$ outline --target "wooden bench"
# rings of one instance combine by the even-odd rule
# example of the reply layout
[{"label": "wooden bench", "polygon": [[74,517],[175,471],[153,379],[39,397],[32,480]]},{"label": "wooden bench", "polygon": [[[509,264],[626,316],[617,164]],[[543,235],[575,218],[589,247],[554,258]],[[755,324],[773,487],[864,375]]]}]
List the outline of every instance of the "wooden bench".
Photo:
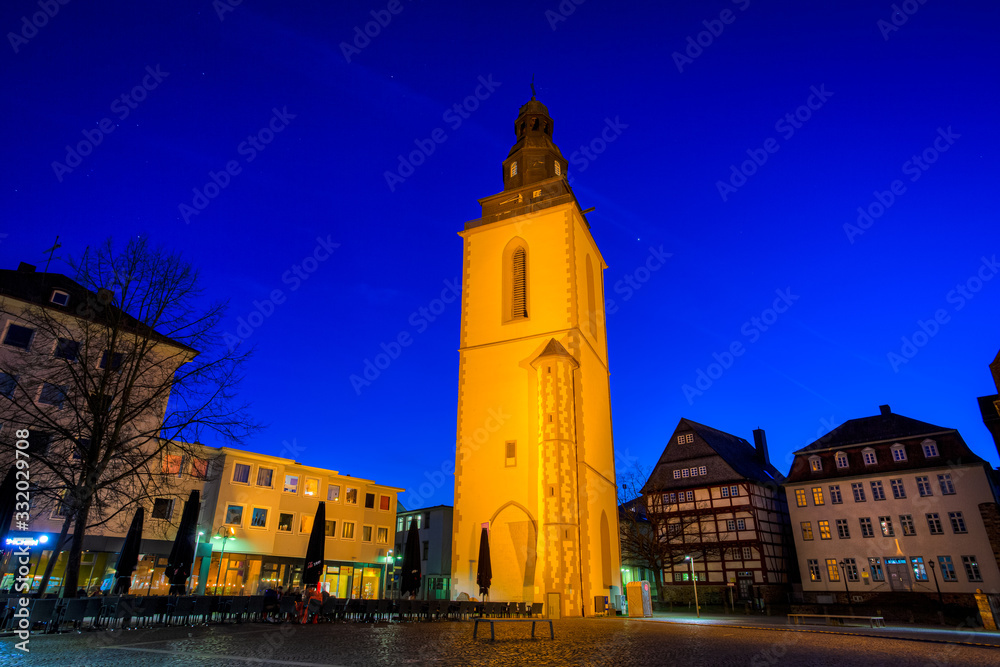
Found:
[{"label": "wooden bench", "polygon": [[846,615],[824,614],[788,614],[789,621],[795,624],[799,624],[801,620],[812,618],[820,618],[825,620],[827,625],[832,625],[838,622],[842,626],[846,620],[852,620],[868,622],[871,628],[882,627],[886,627],[883,616],[868,616]]},{"label": "wooden bench", "polygon": [[491,641],[495,641],[495,631],[494,624],[499,623],[516,623],[523,622],[532,624],[531,633],[532,640],[535,638],[535,623],[548,623],[550,628],[550,639],[554,639],[554,633],[551,619],[522,619],[500,618],[475,618],[474,625],[473,639],[477,639],[478,623],[490,623]]}]

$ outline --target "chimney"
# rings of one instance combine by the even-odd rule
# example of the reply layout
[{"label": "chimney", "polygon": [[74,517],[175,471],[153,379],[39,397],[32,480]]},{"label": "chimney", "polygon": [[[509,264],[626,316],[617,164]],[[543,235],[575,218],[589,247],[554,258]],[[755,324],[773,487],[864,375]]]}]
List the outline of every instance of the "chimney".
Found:
[{"label": "chimney", "polygon": [[881,415],[885,416],[891,414],[890,406],[888,405],[880,405],[879,407]]},{"label": "chimney", "polygon": [[770,465],[768,453],[765,432],[763,429],[755,429],[753,433],[756,451],[756,457],[758,461],[765,465]]},{"label": "chimney", "polygon": [[17,271],[27,273],[35,272],[36,268],[34,265],[29,264],[25,262],[20,262]]}]

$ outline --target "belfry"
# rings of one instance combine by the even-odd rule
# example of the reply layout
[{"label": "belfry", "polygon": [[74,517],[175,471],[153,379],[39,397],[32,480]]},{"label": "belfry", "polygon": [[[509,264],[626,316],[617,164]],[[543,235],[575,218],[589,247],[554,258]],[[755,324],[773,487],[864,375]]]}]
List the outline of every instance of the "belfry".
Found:
[{"label": "belfry", "polygon": [[482,216],[465,224],[463,239],[462,297],[453,536],[452,591],[478,595],[477,576],[481,531],[488,528],[493,576],[488,597],[494,601],[543,602],[547,617],[592,615],[594,596],[609,595],[610,586],[621,586],[616,491],[604,305],[603,260],[591,234],[589,224],[567,181],[567,162],[552,140],[554,123],[545,106],[533,97],[519,111],[514,127],[516,141],[502,165],[503,191],[480,200]]}]

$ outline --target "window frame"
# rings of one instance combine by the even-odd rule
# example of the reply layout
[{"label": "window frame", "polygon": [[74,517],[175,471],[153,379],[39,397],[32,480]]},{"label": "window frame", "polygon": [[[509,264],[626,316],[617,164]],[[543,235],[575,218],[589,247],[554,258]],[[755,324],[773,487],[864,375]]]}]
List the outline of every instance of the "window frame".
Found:
[{"label": "window frame", "polygon": [[838,469],[845,469],[849,467],[849,459],[847,453],[842,451],[838,451],[835,455],[835,464]]},{"label": "window frame", "polygon": [[[356,541],[356,531],[355,529],[356,525],[356,521],[345,521],[347,520],[341,522],[342,526],[341,531],[341,539],[347,540]],[[350,526],[350,531],[347,530]],[[350,532],[350,535],[346,534]]]},{"label": "window frame", "polygon": [[902,533],[903,536],[916,536],[915,523],[911,514],[904,514],[899,516]]},{"label": "window frame", "polygon": [[[30,351],[31,345],[34,341],[37,333],[37,329],[17,324],[12,321],[8,321],[7,326],[5,327],[1,344],[16,349],[20,349],[26,351]],[[28,331],[30,332],[27,342],[24,346],[8,342],[11,330],[15,328]]]},{"label": "window frame", "polygon": [[[302,489],[302,493],[303,497],[313,499],[321,497],[322,481],[320,478],[316,477],[305,476],[303,480]],[[309,493],[308,489],[310,482],[315,483],[315,493]]]},{"label": "window frame", "polygon": [[811,489],[813,498],[813,502],[815,506],[820,506],[825,505],[825,503],[822,486],[818,486]]},{"label": "window frame", "polygon": [[[252,505],[251,507],[250,520],[247,527],[251,529],[260,530],[267,530],[269,527],[269,523],[271,516],[271,508],[257,505]],[[264,513],[264,525],[255,525],[255,516],[258,510],[262,510]]]},{"label": "window frame", "polygon": [[[286,533],[293,534],[294,532],[295,517],[296,513],[293,511],[284,512],[280,511],[278,513],[278,520],[276,524],[275,531],[277,533]],[[290,517],[287,530],[282,530],[282,517],[286,516]]]},{"label": "window frame", "polygon": [[[150,511],[150,515],[151,519],[167,521],[172,521],[176,498],[167,498],[154,498],[153,506]],[[156,516],[156,509],[157,503],[162,502],[169,503],[168,506],[167,516]]]},{"label": "window frame", "polygon": [[[282,493],[293,495],[298,495],[300,477],[302,475],[289,473],[286,472],[284,476],[282,489]],[[289,491],[288,486],[289,488],[288,479],[292,477],[295,481],[293,490]]]},{"label": "window frame", "polygon": [[891,449],[893,461],[898,463],[907,461],[907,454],[905,446],[899,443],[895,443],[897,444],[892,445]]},{"label": "window frame", "polygon": [[[223,517],[223,525],[242,528],[243,526],[243,520],[246,514],[245,510],[247,506],[245,503],[240,503],[226,502]],[[235,507],[240,508],[239,521],[238,523],[229,522],[230,514],[230,509]]]},{"label": "window frame", "polygon": [[[274,483],[277,470],[275,467],[257,464],[257,473],[255,477],[255,482],[254,486],[257,488],[274,489]],[[271,475],[270,478],[270,484],[265,485],[261,483],[261,473],[264,471],[269,471]]]},{"label": "window frame", "polygon": [[829,520],[819,520],[817,523],[820,534],[820,540],[832,540],[832,533],[830,524]]},{"label": "window frame", "polygon": [[[68,400],[69,385],[58,385],[48,382],[43,381],[39,389],[35,402],[40,405],[44,405],[57,408],[55,410],[63,410],[63,404]],[[57,392],[61,398],[58,402],[51,402],[43,399],[47,391],[51,392],[53,391]],[[51,395],[46,398],[52,398]]]},{"label": "window frame", "polygon": [[925,516],[928,526],[931,535],[943,535],[945,534],[939,512],[930,512],[925,514]]},{"label": "window frame", "polygon": [[803,521],[799,523],[803,542],[804,541],[814,541],[814,536],[812,528],[812,521]]},{"label": "window frame", "polygon": [[[366,544],[370,544],[374,543],[374,530],[375,526],[371,524],[362,524],[362,528],[361,543]],[[365,537],[366,531],[368,535],[367,540]]]},{"label": "window frame", "polygon": [[[250,486],[250,480],[252,476],[253,468],[252,463],[240,461],[234,461],[232,471],[230,482],[237,485],[244,486]],[[236,474],[240,466],[245,466],[247,479],[246,481],[238,481],[236,478]]]},{"label": "window frame", "polygon": [[831,504],[843,504],[843,500],[842,495],[839,484],[835,485],[829,485],[829,491],[831,499]]},{"label": "window frame", "polygon": [[932,458],[936,458],[940,456],[940,453],[936,441],[930,439],[926,439],[921,442],[921,448],[924,455],[925,459]]},{"label": "window frame", "polygon": [[866,447],[862,452],[863,461],[866,466],[878,465],[878,460],[877,453],[875,449],[871,447]]},{"label": "window frame", "polygon": [[861,529],[861,534],[863,538],[874,538],[875,536],[873,524],[870,517],[859,517],[859,522]]},{"label": "window frame", "polygon": [[822,459],[818,456],[810,456],[809,461],[810,471],[814,473],[817,472],[822,472],[823,469],[822,464]]},{"label": "window frame", "polygon": [[[345,506],[349,505],[352,506],[358,506],[359,487],[345,486],[344,503]],[[352,503],[350,499],[351,491],[355,492],[354,493],[354,499]]]}]

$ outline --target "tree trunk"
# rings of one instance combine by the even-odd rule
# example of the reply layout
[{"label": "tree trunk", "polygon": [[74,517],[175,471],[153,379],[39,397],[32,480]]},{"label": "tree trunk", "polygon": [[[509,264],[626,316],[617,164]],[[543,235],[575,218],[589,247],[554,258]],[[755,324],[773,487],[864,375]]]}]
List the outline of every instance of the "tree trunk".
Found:
[{"label": "tree trunk", "polygon": [[90,495],[78,509],[75,519],[75,523],[64,581],[62,598],[76,597],[79,580],[83,542],[92,502]]},{"label": "tree trunk", "polygon": [[63,521],[63,526],[59,535],[53,546],[54,555],[49,559],[40,584],[38,593],[36,594],[39,599],[43,596],[47,588],[52,572],[60,554],[66,542],[70,520],[68,518]]}]

